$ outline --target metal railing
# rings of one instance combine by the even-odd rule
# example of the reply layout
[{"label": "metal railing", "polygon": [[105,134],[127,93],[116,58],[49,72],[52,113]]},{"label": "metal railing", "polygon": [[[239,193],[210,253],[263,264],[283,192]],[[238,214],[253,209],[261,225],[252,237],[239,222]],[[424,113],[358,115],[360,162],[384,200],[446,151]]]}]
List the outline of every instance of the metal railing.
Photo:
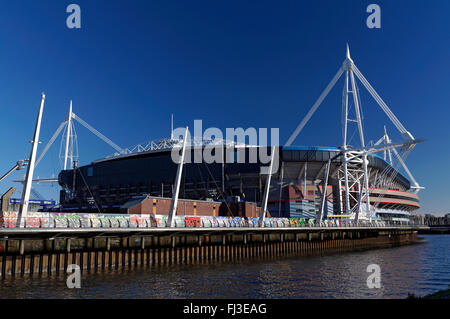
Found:
[{"label": "metal railing", "polygon": [[[12,229],[16,228],[37,229],[84,229],[107,228],[168,228],[167,221],[167,216],[155,217],[151,215],[140,215],[94,216],[94,214],[88,214],[93,217],[77,217],[69,213],[67,216],[30,217],[22,218],[20,224],[15,217],[0,218],[0,229]],[[315,219],[289,218],[266,218],[264,221],[264,227],[269,228],[343,228],[354,227],[365,228],[406,227],[423,226],[416,223],[410,222],[378,221],[357,221],[332,219],[319,222]],[[175,228],[259,228],[258,224],[259,218],[250,218],[240,217],[236,218],[220,217],[209,217],[177,216],[175,220]]]}]

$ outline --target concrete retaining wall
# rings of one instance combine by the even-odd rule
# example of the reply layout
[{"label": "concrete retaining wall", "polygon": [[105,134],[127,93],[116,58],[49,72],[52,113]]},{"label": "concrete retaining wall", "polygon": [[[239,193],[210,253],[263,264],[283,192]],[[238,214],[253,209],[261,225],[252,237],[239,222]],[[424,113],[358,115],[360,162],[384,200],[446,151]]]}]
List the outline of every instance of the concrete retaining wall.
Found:
[{"label": "concrete retaining wall", "polygon": [[6,239],[0,240],[1,253],[0,258],[0,276],[6,276],[44,274],[65,271],[70,264],[78,264],[84,271],[96,269],[145,266],[175,263],[189,263],[205,261],[228,261],[245,258],[254,258],[295,255],[301,256],[329,252],[336,252],[387,247],[410,244],[417,240],[417,231],[411,230],[348,231],[334,230],[327,232],[270,232],[257,234],[247,233],[236,234],[168,235],[113,237],[29,239]]}]

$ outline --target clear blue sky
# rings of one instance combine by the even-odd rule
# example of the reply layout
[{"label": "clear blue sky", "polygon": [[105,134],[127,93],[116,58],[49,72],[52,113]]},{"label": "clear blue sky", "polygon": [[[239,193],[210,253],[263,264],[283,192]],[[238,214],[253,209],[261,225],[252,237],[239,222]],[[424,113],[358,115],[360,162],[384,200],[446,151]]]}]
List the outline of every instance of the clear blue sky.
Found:
[{"label": "clear blue sky", "polygon": [[[0,102],[1,114],[0,137],[0,173],[5,172],[15,161],[28,157],[41,91],[47,94],[41,139],[44,145],[67,114],[69,100],[73,99],[76,113],[122,147],[169,136],[169,114],[174,113],[176,126],[192,125],[194,119],[202,119],[205,127],[279,127],[283,144],[342,63],[345,55],[345,43],[349,43],[354,61],[410,132],[417,138],[427,138],[426,142],[418,145],[407,161],[418,181],[427,188],[420,193],[422,200],[422,212],[444,213],[450,211],[449,181],[450,173],[447,162],[450,157],[450,42],[450,1],[358,1],[354,0],[306,1],[132,1],[74,0],[70,1],[17,0],[2,3],[0,14]],[[296,141],[297,145],[340,145],[341,83],[337,86]],[[366,92],[361,93],[367,140],[377,140],[381,135],[386,123],[395,140],[400,140],[392,125]],[[108,155],[115,151],[81,127],[77,126],[81,165]],[[58,174],[60,167],[58,156],[60,145],[59,139],[36,171],[35,176],[44,177]],[[82,30],[71,30],[66,27],[66,6],[71,3],[80,4],[82,11]],[[375,2],[381,6],[382,28],[378,30],[366,28],[366,6]],[[58,185],[37,187],[44,196],[57,198]],[[23,170],[0,184],[1,193],[13,184],[12,180],[23,176]]]}]

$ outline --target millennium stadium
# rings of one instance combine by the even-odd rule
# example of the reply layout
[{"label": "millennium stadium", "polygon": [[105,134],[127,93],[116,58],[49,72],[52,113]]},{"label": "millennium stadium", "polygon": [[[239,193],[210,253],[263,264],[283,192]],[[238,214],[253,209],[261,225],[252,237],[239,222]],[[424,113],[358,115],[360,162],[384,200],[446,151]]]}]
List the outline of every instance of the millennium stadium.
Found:
[{"label": "millennium stadium", "polygon": [[[99,160],[85,166],[60,172],[59,182],[62,187],[60,202],[64,210],[96,211],[98,206],[102,211],[116,212],[130,200],[138,196],[149,195],[158,197],[171,197],[178,165],[172,161],[170,148],[161,150],[137,152],[132,154]],[[322,196],[325,188],[325,217],[352,217],[346,213],[345,187],[342,182],[343,160],[339,155],[342,150],[335,148],[294,147],[279,147],[280,166],[278,172],[273,174],[268,203],[268,210],[273,217],[314,217],[319,213]],[[199,200],[226,200],[230,198],[258,203],[262,200],[267,177],[260,174],[262,164],[230,163],[186,163],[184,167],[180,188],[180,198]],[[369,198],[370,208],[376,208],[377,215],[386,219],[408,218],[409,213],[419,207],[419,199],[416,193],[409,192],[411,185],[407,178],[398,173],[381,157],[374,155],[368,157],[369,185],[370,189]],[[349,189],[350,205],[355,206],[360,191],[359,185],[354,185]],[[323,187],[327,170],[329,175],[327,187]],[[330,159],[332,159],[330,168],[326,167]]]},{"label": "millennium stadium", "polygon": [[[408,221],[411,212],[420,207],[418,193],[421,188],[405,164],[405,159],[419,141],[414,139],[354,64],[347,46],[346,59],[334,77],[285,144],[268,151],[272,159],[277,158],[277,167],[266,174],[262,174],[262,167],[268,166],[258,157],[257,161],[249,163],[250,153],[263,148],[256,145],[239,144],[228,140],[218,140],[183,143],[183,139],[170,138],[118,152],[112,156],[95,161],[88,165],[64,170],[59,174],[58,182],[62,188],[59,209],[65,211],[97,211],[119,212],[131,202],[147,197],[158,198],[171,198],[175,191],[185,200],[220,202],[250,202],[266,208],[271,217],[283,217],[362,219],[398,221]],[[342,108],[343,114],[343,142],[341,147],[315,147],[295,146],[291,145],[341,76],[344,80]],[[359,79],[404,138],[400,143],[393,143],[385,130],[384,134],[377,142],[366,145],[361,117],[360,100],[355,78]],[[172,160],[171,153],[174,148],[185,148],[188,153],[202,152],[213,144],[216,151],[232,153],[231,161],[208,163],[204,161],[183,163],[184,168],[179,183],[176,176],[180,165]],[[359,147],[347,145],[349,125],[355,125],[359,134]],[[239,152],[245,155],[246,161],[235,162]],[[406,176],[401,173],[402,168]]]},{"label": "millennium stadium", "polygon": [[[258,212],[274,217],[294,217],[314,219],[384,220],[392,222],[408,222],[411,213],[420,207],[418,192],[422,189],[406,165],[406,158],[419,142],[404,126],[382,99],[354,63],[347,46],[346,58],[334,76],[286,142],[282,145],[261,146],[256,143],[243,143],[249,136],[221,139],[190,138],[187,128],[180,128],[185,134],[174,134],[172,117],[171,137],[126,149],[120,147],[83,120],[73,112],[71,101],[68,116],[60,125],[37,159],[18,162],[2,179],[13,171],[26,166],[32,171],[41,160],[58,136],[62,133],[60,156],[64,164],[57,179],[34,179],[28,172],[25,184],[28,188],[22,197],[29,196],[31,182],[58,182],[61,187],[58,204],[53,207],[44,206],[45,211],[117,214],[121,213],[168,214],[171,199],[182,202],[182,208],[175,214],[213,216],[237,216],[252,217],[261,216]],[[293,143],[335,85],[343,77],[342,105],[342,145],[330,147],[296,146]],[[356,79],[362,84],[400,134],[402,140],[394,143],[389,136],[385,127],[384,134],[375,142],[368,142],[364,133],[360,95]],[[75,120],[116,150],[113,155],[94,161],[87,165],[78,165],[78,147],[74,124]],[[12,188],[2,199],[2,210],[14,210],[19,203],[29,201],[11,198]],[[212,149],[215,155],[216,161],[192,160]],[[356,145],[349,145],[350,126],[358,137]],[[182,155],[183,160],[175,161],[172,156],[174,152]]]}]

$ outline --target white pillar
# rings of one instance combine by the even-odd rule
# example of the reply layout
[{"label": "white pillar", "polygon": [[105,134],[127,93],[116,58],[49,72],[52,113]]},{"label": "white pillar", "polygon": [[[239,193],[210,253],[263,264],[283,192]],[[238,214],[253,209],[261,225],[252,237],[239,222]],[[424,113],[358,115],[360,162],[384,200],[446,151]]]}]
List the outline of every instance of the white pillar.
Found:
[{"label": "white pillar", "polygon": [[[347,149],[347,141],[348,119],[348,97],[349,89],[348,82],[349,78],[348,73],[349,73],[348,69],[346,70],[345,81],[344,92],[345,96],[344,103],[345,103],[344,107],[345,113],[344,126],[343,145],[344,151],[348,150]],[[350,212],[350,196],[349,192],[350,192],[348,180],[348,172],[347,155],[346,151],[343,155],[344,165],[344,177],[345,195],[345,199],[346,213],[349,214]],[[347,60],[350,65],[350,60],[348,46],[347,49]]]},{"label": "white pillar", "polygon": [[22,219],[27,217],[28,207],[33,178],[37,149],[39,142],[39,137],[43,111],[45,99],[45,95],[43,92],[41,96],[41,101],[38,115],[36,123],[34,137],[32,141],[32,148],[28,163],[27,169],[20,207],[17,222],[17,226],[24,227],[24,223]]},{"label": "white pillar", "polygon": [[[70,104],[69,113],[67,122],[67,126],[66,139],[65,147],[64,166],[64,170],[68,169],[67,168],[67,165],[69,149],[69,144],[72,133],[72,128],[71,130],[72,122],[72,101],[71,99]],[[71,161],[69,164],[72,169],[72,158],[71,156]]]},{"label": "white pillar", "polygon": [[320,212],[319,221],[321,222],[323,219],[323,217],[325,209],[326,202],[327,190],[329,174],[331,163],[331,159],[330,159],[327,164],[324,181],[323,182],[322,196],[321,201]]},{"label": "white pillar", "polygon": [[173,140],[173,114],[171,114],[171,140]]},{"label": "white pillar", "polygon": [[[352,69],[350,69],[350,74],[354,104],[356,116],[360,138],[361,147],[364,148],[365,146],[365,142],[360,112],[360,108],[357,94],[355,81],[354,76]],[[364,153],[363,158],[363,164],[364,178],[363,183],[365,184],[360,186],[365,188],[366,206],[367,215],[370,210],[369,187],[368,168],[367,170],[368,162],[368,155]],[[364,196],[364,192],[361,192],[361,196],[358,200],[358,210],[356,213],[355,221],[358,221],[362,199]]]},{"label": "white pillar", "polygon": [[266,215],[268,199],[269,195],[270,185],[272,173],[274,159],[276,151],[276,147],[274,146],[273,145],[271,152],[271,160],[269,168],[268,175],[266,179],[266,183],[264,193],[261,210],[260,213],[259,223],[259,227],[264,227],[264,220]]},{"label": "white pillar", "polygon": [[175,225],[174,220],[176,213],[178,202],[178,198],[183,168],[185,156],[185,151],[187,140],[188,131],[188,127],[186,127],[183,143],[182,150],[182,152],[179,163],[175,182],[175,186],[171,202],[171,206],[169,212],[168,223],[166,224],[170,227],[174,227]]},{"label": "white pillar", "polygon": [[284,162],[282,162],[281,165],[281,171],[279,181],[280,188],[279,199],[279,210],[278,208],[279,216],[281,213],[281,207],[283,186],[284,168]]}]

